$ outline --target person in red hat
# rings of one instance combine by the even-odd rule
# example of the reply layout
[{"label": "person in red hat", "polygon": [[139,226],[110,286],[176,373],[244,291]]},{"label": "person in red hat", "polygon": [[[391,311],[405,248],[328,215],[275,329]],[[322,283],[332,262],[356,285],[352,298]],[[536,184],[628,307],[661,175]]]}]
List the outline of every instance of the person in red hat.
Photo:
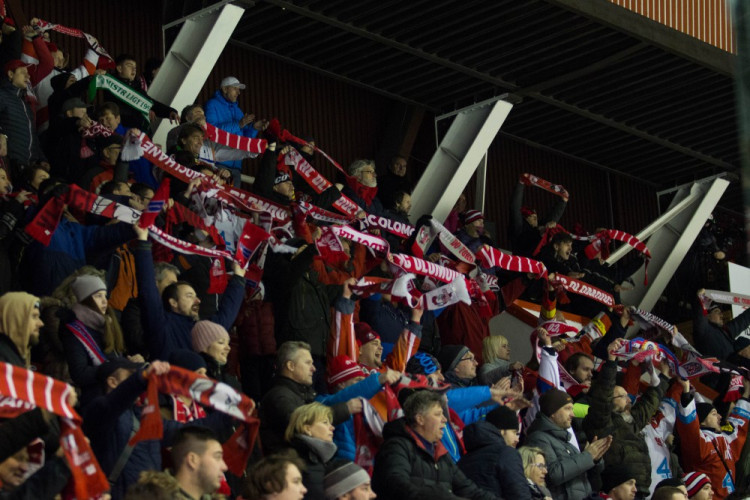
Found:
[{"label": "person in red hat", "polygon": [[524,206],[523,200],[524,196],[524,187],[530,184],[529,178],[533,177],[528,174],[522,174],[513,191],[510,204],[510,216],[508,234],[513,254],[532,258],[534,252],[542,238],[542,234],[548,228],[554,227],[562,216],[567,205],[567,199],[560,197],[547,216],[540,220],[534,208]]}]

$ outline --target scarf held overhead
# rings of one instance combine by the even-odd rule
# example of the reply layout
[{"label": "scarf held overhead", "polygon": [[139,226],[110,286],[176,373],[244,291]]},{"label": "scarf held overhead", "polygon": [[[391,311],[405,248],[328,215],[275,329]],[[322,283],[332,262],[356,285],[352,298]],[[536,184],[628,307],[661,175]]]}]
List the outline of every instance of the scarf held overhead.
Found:
[{"label": "scarf held overhead", "polygon": [[65,383],[41,374],[5,363],[0,363],[0,418],[14,418],[23,413],[36,407],[42,408],[61,417],[61,431],[60,442],[70,469],[76,498],[95,498],[109,490],[110,486],[91,448],[80,427],[82,419],[68,403],[68,396],[74,389]]}]

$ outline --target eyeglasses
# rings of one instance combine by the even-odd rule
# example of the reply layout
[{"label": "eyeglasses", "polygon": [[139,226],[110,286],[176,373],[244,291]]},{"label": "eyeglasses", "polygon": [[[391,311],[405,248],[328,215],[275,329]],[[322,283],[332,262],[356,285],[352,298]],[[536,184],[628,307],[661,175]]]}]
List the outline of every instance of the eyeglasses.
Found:
[{"label": "eyeglasses", "polygon": [[361,170],[360,173],[365,174],[371,174],[375,175],[375,170]]},{"label": "eyeglasses", "polygon": [[546,463],[536,463],[532,465],[542,470],[547,470],[547,466]]},{"label": "eyeglasses", "polygon": [[469,355],[461,359],[461,362],[466,361],[473,361],[476,359],[474,355],[472,354]]}]

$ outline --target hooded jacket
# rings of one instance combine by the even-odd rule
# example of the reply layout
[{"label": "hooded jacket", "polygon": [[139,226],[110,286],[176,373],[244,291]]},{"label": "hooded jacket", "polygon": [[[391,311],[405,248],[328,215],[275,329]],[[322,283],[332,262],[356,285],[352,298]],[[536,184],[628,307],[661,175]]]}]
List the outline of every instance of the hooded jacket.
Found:
[{"label": "hooded jacket", "polygon": [[451,459],[446,449],[440,442],[434,446],[434,453],[430,453],[413,430],[407,426],[404,419],[398,419],[385,425],[383,435],[385,440],[376,457],[372,485],[379,497],[394,500],[419,500],[428,499],[435,500],[464,498],[476,500],[491,500],[499,497],[480,488],[463,473]]},{"label": "hooded jacket", "polygon": [[458,463],[460,469],[481,488],[498,495],[516,500],[531,500],[531,493],[524,472],[521,458],[516,449],[508,446],[497,428],[486,421],[479,421],[464,428],[463,437],[467,453]]},{"label": "hooded jacket", "polygon": [[548,465],[547,486],[556,500],[577,500],[586,498],[592,491],[586,472],[595,466],[592,455],[587,452],[580,452],[569,440],[570,435],[567,430],[560,427],[544,414],[539,413],[529,428],[525,446],[534,446],[542,449],[547,460]]},{"label": "hooded jacket", "polygon": [[[224,131],[237,135],[251,138],[255,138],[258,134],[258,130],[253,127],[252,123],[240,128],[239,123],[242,119],[244,115],[237,102],[229,102],[223,95],[220,88],[215,92],[213,97],[206,102],[205,107],[205,114],[207,122]],[[221,164],[234,169],[241,169],[242,165],[242,160],[221,162]]]},{"label": "hooded jacket", "polygon": [[33,309],[39,305],[39,298],[24,292],[10,292],[0,297],[0,361],[26,368],[28,364],[29,350],[29,323]]}]

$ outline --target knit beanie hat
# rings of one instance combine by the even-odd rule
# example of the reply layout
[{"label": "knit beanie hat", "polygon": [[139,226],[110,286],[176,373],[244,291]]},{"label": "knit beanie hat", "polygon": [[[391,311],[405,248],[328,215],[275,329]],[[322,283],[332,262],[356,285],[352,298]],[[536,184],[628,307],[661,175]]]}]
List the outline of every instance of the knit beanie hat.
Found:
[{"label": "knit beanie hat", "polygon": [[362,322],[358,322],[354,324],[355,335],[356,339],[360,346],[362,346],[372,341],[380,338],[380,336],[371,328],[369,324]]},{"label": "knit beanie hat", "polygon": [[443,369],[443,373],[446,374],[450,373],[458,364],[466,353],[469,352],[469,348],[463,345],[443,345],[439,353],[438,359]]},{"label": "knit beanie hat", "polygon": [[482,212],[475,210],[468,210],[464,212],[464,224],[469,224],[477,220],[484,219]]},{"label": "knit beanie hat", "polygon": [[176,366],[192,371],[196,371],[201,368],[207,368],[206,361],[201,355],[194,351],[186,349],[179,349],[174,351],[173,351],[169,357],[169,363]]},{"label": "knit beanie hat", "polygon": [[532,209],[534,208],[526,207],[525,206],[521,208],[521,213],[524,218],[526,218],[532,215],[536,215],[536,210]]},{"label": "knit beanie hat", "polygon": [[688,497],[693,497],[702,489],[704,485],[710,483],[710,481],[706,474],[702,473],[694,472],[689,472],[683,476],[683,480],[686,487],[688,491]]},{"label": "knit beanie hat", "polygon": [[707,403],[696,403],[696,409],[699,423],[702,423],[709,414],[714,408],[713,404]]},{"label": "knit beanie hat", "polygon": [[71,288],[78,302],[81,302],[95,293],[102,290],[107,290],[106,284],[104,282],[100,277],[93,275],[81,275],[75,279],[71,285]]},{"label": "knit beanie hat", "polygon": [[569,403],[573,402],[572,397],[566,392],[552,387],[539,398],[540,411],[549,418],[558,410]]},{"label": "knit beanie hat", "polygon": [[291,179],[288,173],[284,172],[278,172],[274,180],[274,186],[275,186],[284,182],[291,181]]},{"label": "knit beanie hat", "polygon": [[202,320],[195,323],[191,331],[192,348],[197,352],[203,352],[213,343],[222,339],[229,339],[229,335],[227,331],[222,325],[206,320]]},{"label": "knit beanie hat", "polygon": [[618,486],[636,477],[635,469],[631,466],[627,464],[619,464],[616,466],[609,465],[601,472],[602,488],[603,493],[607,493]]},{"label": "knit beanie hat", "polygon": [[437,359],[429,353],[423,352],[418,352],[408,360],[405,369],[406,373],[429,375],[441,369],[441,365]]},{"label": "knit beanie hat", "polygon": [[518,430],[520,425],[516,412],[506,406],[501,405],[490,412],[486,416],[486,421],[495,427],[500,430],[509,430],[511,429]]},{"label": "knit beanie hat", "polygon": [[361,467],[351,462],[347,462],[333,469],[325,475],[324,481],[325,489],[325,495],[327,500],[334,500],[343,495],[366,483],[370,483],[370,478],[367,472]]},{"label": "knit beanie hat", "polygon": [[328,383],[329,387],[334,387],[351,379],[357,377],[367,377],[366,373],[362,370],[361,366],[346,355],[339,355],[330,360],[328,364],[328,370],[329,374],[328,379]]}]

